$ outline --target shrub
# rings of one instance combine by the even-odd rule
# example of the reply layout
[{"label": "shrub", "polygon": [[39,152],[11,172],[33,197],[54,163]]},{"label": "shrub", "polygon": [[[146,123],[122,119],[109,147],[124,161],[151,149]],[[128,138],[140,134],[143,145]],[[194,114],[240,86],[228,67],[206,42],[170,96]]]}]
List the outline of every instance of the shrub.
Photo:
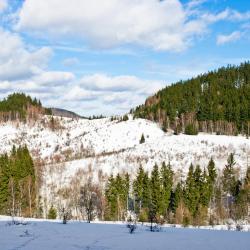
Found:
[{"label": "shrub", "polygon": [[56,219],[57,217],[57,211],[56,210],[52,205],[50,209],[49,208],[48,219]]},{"label": "shrub", "polygon": [[122,119],[124,121],[130,120],[129,119],[128,115],[124,115]]},{"label": "shrub", "polygon": [[197,135],[198,134],[198,130],[196,128],[193,124],[188,124],[185,129],[185,134],[190,135]]},{"label": "shrub", "polygon": [[148,220],[148,215],[146,210],[144,209],[143,208],[139,215],[139,221],[142,222],[147,222]]}]

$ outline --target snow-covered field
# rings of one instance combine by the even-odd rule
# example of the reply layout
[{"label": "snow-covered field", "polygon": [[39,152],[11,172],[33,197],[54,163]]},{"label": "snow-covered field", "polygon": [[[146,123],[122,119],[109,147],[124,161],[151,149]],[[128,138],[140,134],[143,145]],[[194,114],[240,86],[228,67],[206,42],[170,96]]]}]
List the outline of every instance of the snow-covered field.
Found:
[{"label": "snow-covered field", "polygon": [[101,250],[108,249],[113,250],[123,249],[130,250],[134,249],[138,250],[142,249],[144,250],[148,249],[153,250],[159,249],[182,250],[212,250],[249,250],[250,238],[250,233],[233,231],[199,229],[181,228],[164,228],[159,232],[150,232],[146,226],[138,226],[134,234],[129,234],[126,224],[116,224],[94,223],[89,224],[84,222],[71,222],[64,226],[60,221],[47,221],[31,219],[26,221],[28,225],[7,225],[11,218],[3,217],[0,220],[0,249],[5,250],[24,249],[28,250],[61,249],[69,250],[74,249],[90,249]]}]

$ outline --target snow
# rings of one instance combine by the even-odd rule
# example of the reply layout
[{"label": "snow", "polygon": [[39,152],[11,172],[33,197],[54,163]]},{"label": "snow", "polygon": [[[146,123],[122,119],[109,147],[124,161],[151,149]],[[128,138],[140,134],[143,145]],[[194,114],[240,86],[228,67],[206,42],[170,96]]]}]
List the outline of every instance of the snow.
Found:
[{"label": "snow", "polygon": [[134,234],[129,234],[126,224],[84,223],[86,222],[70,222],[65,226],[59,221],[40,220],[30,219],[26,220],[27,225],[7,225],[11,218],[4,217],[0,218],[0,234],[1,250],[22,249],[26,250],[61,249],[65,249],[69,250],[74,249],[108,249],[112,250],[127,249],[153,249],[190,250],[209,250],[207,249],[220,250],[224,249],[231,250],[249,250],[250,232],[221,231],[187,228],[175,228],[165,227],[159,232],[150,232],[146,226],[138,225]]}]

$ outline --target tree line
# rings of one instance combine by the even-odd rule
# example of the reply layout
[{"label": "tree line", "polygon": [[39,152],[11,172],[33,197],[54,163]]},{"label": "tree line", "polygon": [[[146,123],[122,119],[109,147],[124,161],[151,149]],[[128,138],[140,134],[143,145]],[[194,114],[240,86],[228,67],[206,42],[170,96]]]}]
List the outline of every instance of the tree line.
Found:
[{"label": "tree line", "polygon": [[[225,223],[226,219],[241,220],[250,220],[250,167],[248,167],[244,177],[240,176],[233,154],[230,154],[222,171],[218,171],[212,158],[203,170],[199,165],[195,166],[191,164],[185,178],[172,170],[171,164],[163,162],[159,167],[156,163],[150,173],[140,166],[135,176],[131,177],[128,173],[112,175],[101,183],[97,183],[92,180],[92,174],[85,182],[76,182],[74,186],[57,190],[55,199],[61,202],[52,204],[46,216],[51,219],[58,217],[66,221],[76,214],[80,214],[82,219],[90,221],[96,218],[100,220],[126,220],[130,214],[135,214],[138,220],[142,222],[167,223],[200,225]],[[0,213],[14,216],[43,217],[44,208],[39,199],[38,180],[38,173],[28,149],[25,145],[24,147],[13,148],[10,154],[4,154],[0,156]]]},{"label": "tree line", "polygon": [[14,93],[5,98],[1,101],[0,102],[0,121],[4,121],[17,120],[25,121],[27,118],[30,119],[36,119],[39,113],[40,114],[51,114],[51,109],[43,108],[42,105],[41,101],[35,98],[32,99],[29,95],[25,95],[24,93]]},{"label": "tree line", "polygon": [[159,91],[157,94],[147,99],[144,105],[141,105],[130,111],[135,117],[144,118],[159,122],[162,126],[164,130],[171,128],[177,133],[184,132],[186,127],[191,124],[197,131],[221,134],[227,134],[234,135],[239,133],[249,135],[250,133],[250,63],[246,62],[238,66],[233,66],[229,65],[221,68],[185,81],[180,81]]},{"label": "tree line", "polygon": [[121,220],[125,218],[129,210],[135,212],[139,221],[148,222],[164,223],[164,222],[190,225],[219,224],[230,218],[236,220],[243,219],[249,219],[250,191],[250,168],[248,168],[244,180],[238,177],[234,155],[231,153],[221,174],[217,172],[213,158],[209,161],[208,166],[203,170],[199,165],[195,166],[191,164],[185,180],[182,180],[177,183],[174,179],[175,176],[170,164],[163,163],[161,167],[155,165],[150,175],[140,166],[135,180],[131,182],[127,173],[122,177],[119,173],[116,177],[111,176],[108,181],[105,194],[106,200],[105,219],[110,220]]}]

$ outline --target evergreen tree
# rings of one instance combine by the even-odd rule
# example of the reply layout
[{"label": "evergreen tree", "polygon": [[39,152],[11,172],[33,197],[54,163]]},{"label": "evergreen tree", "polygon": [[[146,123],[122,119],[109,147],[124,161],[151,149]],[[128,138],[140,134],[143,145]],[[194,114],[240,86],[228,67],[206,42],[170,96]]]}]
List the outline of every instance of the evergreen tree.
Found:
[{"label": "evergreen tree", "polygon": [[143,133],[140,140],[140,144],[146,143],[145,142],[145,138]]},{"label": "evergreen tree", "polygon": [[156,216],[160,213],[161,203],[161,197],[162,199],[161,190],[161,184],[159,171],[158,166],[156,163],[151,174],[151,178],[150,182],[151,186],[151,195],[150,210],[151,216]]},{"label": "evergreen tree", "polygon": [[185,192],[184,190],[185,196],[184,194],[185,203],[189,210],[194,214],[196,209],[196,208],[197,190],[195,185],[194,168],[192,163],[189,168],[189,170],[186,181],[185,186]]},{"label": "evergreen tree", "polygon": [[208,189],[208,192],[209,199],[210,201],[212,197],[214,192],[214,187],[217,176],[216,167],[215,169],[215,164],[212,158],[211,158],[209,162],[207,168],[208,174],[207,178],[208,186],[209,191]]},{"label": "evergreen tree", "polygon": [[234,159],[234,155],[231,153],[228,158],[227,161],[227,163],[224,169],[223,170],[222,183],[225,194],[233,195],[235,194],[235,190],[237,182],[235,174],[235,170],[234,167],[236,163]]},{"label": "evergreen tree", "polygon": [[142,207],[143,197],[143,182],[145,174],[142,166],[140,166],[137,174],[137,178],[135,180],[133,184],[133,187],[135,199],[135,211],[138,213],[140,213]]},{"label": "evergreen tree", "polygon": [[171,191],[172,191],[173,181],[173,171],[172,171],[170,163],[166,166],[165,162],[163,162],[160,173],[161,179],[161,196],[162,194],[161,202],[162,202],[160,210],[161,214],[165,216],[168,208],[169,207]]},{"label": "evergreen tree", "polygon": [[57,217],[57,211],[52,205],[49,210],[48,217],[48,219],[56,219]]}]

